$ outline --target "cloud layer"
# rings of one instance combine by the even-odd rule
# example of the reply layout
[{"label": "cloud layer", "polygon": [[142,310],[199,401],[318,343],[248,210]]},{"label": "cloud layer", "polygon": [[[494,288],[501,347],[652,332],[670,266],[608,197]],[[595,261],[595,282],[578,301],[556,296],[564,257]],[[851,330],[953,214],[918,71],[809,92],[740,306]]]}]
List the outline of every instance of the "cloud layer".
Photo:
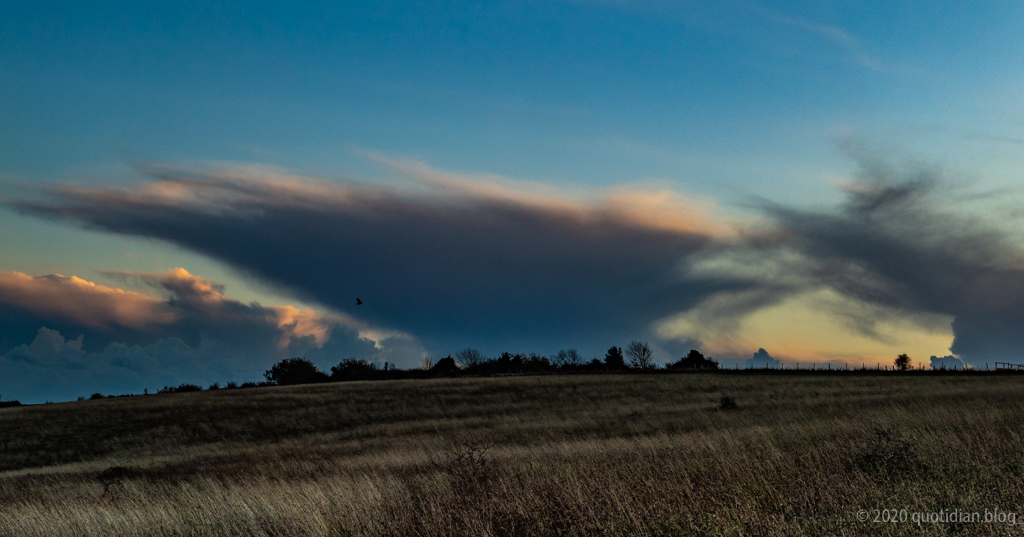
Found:
[{"label": "cloud layer", "polygon": [[[361,323],[415,336],[434,354],[473,345],[489,353],[517,349],[547,351],[574,345],[589,355],[631,339],[660,336],[659,346],[675,354],[696,345],[711,332],[724,341],[755,313],[797,302],[808,311],[820,307],[846,331],[879,343],[878,349],[912,340],[933,346],[953,324],[953,353],[970,364],[1012,360],[1024,341],[1024,257],[1018,241],[999,221],[969,214],[960,202],[966,199],[925,171],[900,172],[864,159],[862,177],[844,186],[848,201],[838,207],[810,210],[761,201],[759,219],[733,224],[712,218],[710,206],[672,193],[616,189],[572,195],[555,187],[519,183],[492,176],[466,176],[437,171],[421,163],[370,157],[415,181],[411,189],[326,182],[255,168],[200,173],[162,168],[148,170],[154,180],[115,188],[55,187],[38,199],[9,203],[25,213],[64,220],[107,232],[156,238],[205,254],[311,302],[356,316]],[[228,319],[238,306],[211,299],[218,292],[169,274],[154,281],[175,296],[166,306],[150,304],[149,315],[174,317],[178,308],[217,311],[217,318]],[[284,348],[299,340],[322,346],[328,325],[297,311],[264,307],[259,315],[276,331],[274,346]],[[788,359],[816,360],[815,352],[856,362],[857,357],[840,349],[806,349]]]},{"label": "cloud layer", "polygon": [[[761,207],[773,226],[747,236],[743,242],[716,251],[694,265],[701,271],[746,282],[760,290],[775,290],[784,297],[826,289],[844,298],[833,303],[833,312],[845,318],[848,329],[881,340],[886,332],[878,327],[898,322],[910,322],[926,328],[939,329],[938,324],[952,319],[953,344],[949,350],[968,363],[981,366],[991,361],[1024,361],[1019,354],[1024,345],[1024,252],[1010,222],[998,216],[1011,214],[989,197],[968,194],[954,188],[934,172],[917,168],[905,170],[866,160],[862,162],[862,176],[845,186],[847,201],[838,208],[807,210],[764,202]],[[721,316],[726,322],[744,314],[743,302]],[[1013,203],[1013,198],[1003,197],[1002,203]]]},{"label": "cloud layer", "polygon": [[[158,181],[115,189],[66,186],[49,191],[50,198],[40,202],[20,201],[15,206],[27,213],[71,220],[93,229],[162,239],[220,260],[308,300],[355,314],[368,323],[417,335],[441,352],[470,345],[494,352],[511,349],[541,349],[593,343],[592,353],[629,338],[646,337],[654,320],[685,309],[728,284],[692,281],[684,277],[685,259],[709,245],[718,229],[697,205],[684,206],[669,194],[615,190],[590,203],[554,196],[538,196],[508,186],[474,183],[473,179],[439,175],[422,167],[407,171],[425,187],[414,193],[381,187],[343,185],[250,170],[236,173],[198,174],[163,169],[152,171]],[[357,296],[366,303],[355,310]]]},{"label": "cloud layer", "polygon": [[139,392],[184,382],[204,384],[215,382],[257,380],[274,361],[291,356],[306,356],[326,368],[347,357],[416,364],[423,354],[417,342],[407,336],[393,335],[372,340],[359,334],[368,326],[345,315],[284,306],[264,306],[236,301],[224,295],[221,286],[179,268],[163,273],[110,273],[124,279],[144,283],[165,296],[160,297],[99,285],[78,278],[55,275],[33,277],[22,273],[0,273],[0,317],[18,320],[2,327],[4,347],[0,348],[0,389],[5,397],[29,401],[62,400],[99,391],[105,393]]}]

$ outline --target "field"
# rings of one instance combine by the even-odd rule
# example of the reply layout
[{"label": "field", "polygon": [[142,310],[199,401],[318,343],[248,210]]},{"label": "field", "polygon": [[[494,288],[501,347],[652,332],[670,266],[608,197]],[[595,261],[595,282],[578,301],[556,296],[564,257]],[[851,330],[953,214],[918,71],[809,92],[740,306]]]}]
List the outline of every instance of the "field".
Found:
[{"label": "field", "polygon": [[[131,397],[0,409],[0,536],[196,535],[1019,535],[1024,521],[1008,515],[1024,509],[1024,376],[988,374],[753,373],[730,372],[681,374],[565,375],[340,383]],[[985,510],[1005,517],[992,523],[956,520]],[[906,522],[873,522],[888,515],[874,510],[894,509]],[[736,408],[723,408],[723,397],[732,398]],[[858,511],[867,509],[868,521],[858,520]]]}]

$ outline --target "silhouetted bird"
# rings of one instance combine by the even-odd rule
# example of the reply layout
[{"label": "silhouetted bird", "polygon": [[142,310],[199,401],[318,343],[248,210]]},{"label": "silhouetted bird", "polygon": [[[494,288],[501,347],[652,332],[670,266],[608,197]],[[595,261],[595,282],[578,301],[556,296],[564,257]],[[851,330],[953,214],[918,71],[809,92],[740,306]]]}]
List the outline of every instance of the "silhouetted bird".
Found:
[{"label": "silhouetted bird", "polygon": [[363,303],[358,297],[356,300],[356,305],[362,305]]}]

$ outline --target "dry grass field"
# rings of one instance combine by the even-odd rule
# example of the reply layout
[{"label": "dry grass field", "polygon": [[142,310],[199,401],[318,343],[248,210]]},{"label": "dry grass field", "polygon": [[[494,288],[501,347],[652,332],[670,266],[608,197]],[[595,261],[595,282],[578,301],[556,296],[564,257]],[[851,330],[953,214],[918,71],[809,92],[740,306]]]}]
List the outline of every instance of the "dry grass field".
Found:
[{"label": "dry grass field", "polygon": [[[1023,524],[948,521],[948,512],[1024,511],[1024,376],[987,374],[738,373],[583,375],[338,383],[120,398],[0,409],[0,536],[229,535],[1018,535]],[[906,509],[907,522],[885,523],[857,520],[859,510]],[[944,513],[945,521],[914,523],[914,513]],[[723,396],[735,399],[736,408],[720,409]]]}]

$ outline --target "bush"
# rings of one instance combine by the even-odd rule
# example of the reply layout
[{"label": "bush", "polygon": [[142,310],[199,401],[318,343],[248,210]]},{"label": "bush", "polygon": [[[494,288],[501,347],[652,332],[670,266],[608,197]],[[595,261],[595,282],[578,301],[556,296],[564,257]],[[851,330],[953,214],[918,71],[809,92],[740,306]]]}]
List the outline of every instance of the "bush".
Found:
[{"label": "bush", "polygon": [[192,392],[199,392],[203,391],[202,387],[194,384],[184,383],[176,387],[166,386],[156,393],[161,394],[185,393]]},{"label": "bush", "polygon": [[673,370],[715,370],[719,369],[719,362],[715,359],[706,357],[697,350],[691,350],[687,355],[683,357],[678,361],[668,365],[667,368]]},{"label": "bush", "polygon": [[99,400],[104,398],[104,396],[100,393],[93,393],[89,398],[89,400]]},{"label": "bush", "polygon": [[324,382],[328,380],[328,376],[317,368],[313,363],[306,359],[297,357],[282,360],[266,371],[264,375],[268,383],[281,386],[288,385],[308,384],[313,383]]},{"label": "bush", "polygon": [[864,473],[891,476],[916,473],[924,468],[915,446],[907,439],[891,430],[882,428],[875,428],[872,434],[859,453],[853,459],[853,466]]},{"label": "bush", "polygon": [[332,367],[330,378],[337,381],[348,380],[364,379],[372,375],[378,371],[376,365],[364,360],[359,360],[355,358],[348,358],[343,360],[337,365]]}]

